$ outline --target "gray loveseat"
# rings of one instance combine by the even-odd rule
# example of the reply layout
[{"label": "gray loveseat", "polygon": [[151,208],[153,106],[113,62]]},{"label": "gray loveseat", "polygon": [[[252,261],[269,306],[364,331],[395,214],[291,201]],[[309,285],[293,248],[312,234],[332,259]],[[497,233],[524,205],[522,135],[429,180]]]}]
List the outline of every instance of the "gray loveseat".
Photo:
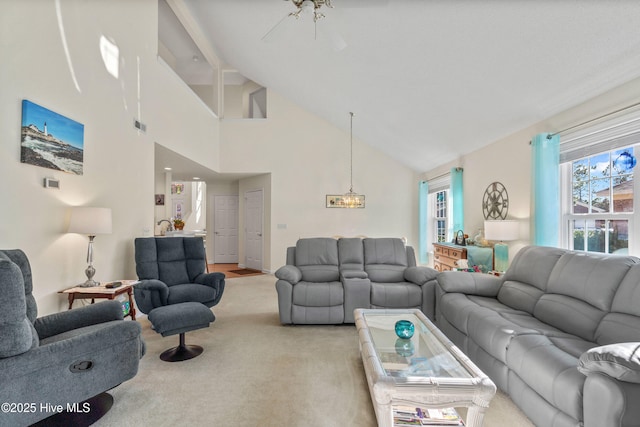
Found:
[{"label": "gray loveseat", "polygon": [[353,311],[357,308],[418,308],[432,318],[434,311],[434,300],[435,278],[438,272],[430,268],[416,266],[415,255],[412,247],[406,246],[400,238],[307,238],[298,240],[295,247],[287,248],[286,265],[276,271],[280,321],[284,324],[331,324],[354,323]]},{"label": "gray loveseat", "polygon": [[438,275],[436,289],[436,325],[465,353],[511,398],[537,426],[552,427],[579,426],[592,427],[639,426],[640,420],[640,260],[634,257],[586,253],[552,248],[530,246],[520,250],[503,278],[488,275],[458,272],[445,272]]}]

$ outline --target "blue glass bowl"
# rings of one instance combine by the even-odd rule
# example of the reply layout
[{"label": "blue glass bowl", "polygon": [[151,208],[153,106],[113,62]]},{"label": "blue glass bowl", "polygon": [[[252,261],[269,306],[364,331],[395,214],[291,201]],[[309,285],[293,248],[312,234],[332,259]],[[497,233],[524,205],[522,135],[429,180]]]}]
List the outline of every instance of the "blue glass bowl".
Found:
[{"label": "blue glass bowl", "polygon": [[398,355],[405,357],[409,357],[414,355],[415,349],[414,344],[411,340],[398,338],[395,343],[395,350]]},{"label": "blue glass bowl", "polygon": [[415,329],[414,325],[411,321],[407,320],[400,320],[395,323],[395,332],[398,337],[404,339],[410,339],[414,335]]}]

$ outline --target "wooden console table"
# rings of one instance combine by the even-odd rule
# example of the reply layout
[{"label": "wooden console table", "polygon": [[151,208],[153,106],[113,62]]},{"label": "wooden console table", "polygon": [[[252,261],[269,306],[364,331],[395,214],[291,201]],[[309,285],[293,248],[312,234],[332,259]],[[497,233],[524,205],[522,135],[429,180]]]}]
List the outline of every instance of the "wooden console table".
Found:
[{"label": "wooden console table", "polygon": [[465,247],[451,244],[439,243],[434,243],[434,269],[440,271],[448,271],[456,268],[455,261],[462,259],[467,259],[467,251]]},{"label": "wooden console table", "polygon": [[483,266],[483,272],[489,271],[493,269],[493,249],[490,247],[468,246],[461,246],[450,243],[434,243],[434,269],[441,271],[456,270],[456,261],[462,259],[468,259],[470,267],[477,264]]},{"label": "wooden console table", "polygon": [[127,294],[129,301],[129,312],[126,316],[130,316],[132,320],[136,320],[135,313],[136,315],[132,291],[134,285],[139,282],[136,280],[119,280],[122,284],[115,288],[107,288],[103,285],[92,287],[85,287],[77,286],[60,291],[58,293],[63,293],[68,295],[69,306],[69,310],[71,310],[74,302],[77,299],[91,299],[91,304],[95,303],[95,299],[106,299],[113,300],[120,295]]}]

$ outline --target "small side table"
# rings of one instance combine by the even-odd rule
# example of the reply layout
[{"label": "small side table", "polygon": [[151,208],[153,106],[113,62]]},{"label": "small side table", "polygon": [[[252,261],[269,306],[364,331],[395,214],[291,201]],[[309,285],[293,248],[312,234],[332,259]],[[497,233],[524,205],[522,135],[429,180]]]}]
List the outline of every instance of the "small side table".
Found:
[{"label": "small side table", "polygon": [[129,312],[126,316],[130,316],[132,320],[136,320],[135,314],[135,309],[132,290],[134,285],[139,282],[136,280],[119,280],[123,284],[115,288],[107,288],[104,286],[107,282],[99,286],[91,287],[83,287],[77,286],[60,291],[58,293],[63,293],[68,295],[69,306],[69,310],[71,310],[74,302],[77,299],[91,299],[91,304],[95,303],[95,299],[106,299],[113,300],[118,296],[124,294],[128,294],[129,304]]}]

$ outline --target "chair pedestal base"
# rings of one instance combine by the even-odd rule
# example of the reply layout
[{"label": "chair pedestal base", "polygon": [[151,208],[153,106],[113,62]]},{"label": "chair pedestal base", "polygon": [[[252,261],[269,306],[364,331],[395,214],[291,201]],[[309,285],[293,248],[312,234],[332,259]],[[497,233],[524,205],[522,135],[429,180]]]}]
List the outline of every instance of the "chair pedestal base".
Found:
[{"label": "chair pedestal base", "polygon": [[188,360],[194,358],[198,356],[203,352],[203,347],[196,345],[185,345],[185,333],[179,334],[180,340],[179,346],[166,350],[160,355],[160,359],[164,361],[171,362],[176,362]]},{"label": "chair pedestal base", "polygon": [[87,427],[92,425],[108,412],[112,407],[114,400],[110,394],[104,392],[77,404],[73,408],[74,412],[69,412],[65,411],[51,416],[32,425],[31,427],[66,427],[70,426],[79,427]]}]

